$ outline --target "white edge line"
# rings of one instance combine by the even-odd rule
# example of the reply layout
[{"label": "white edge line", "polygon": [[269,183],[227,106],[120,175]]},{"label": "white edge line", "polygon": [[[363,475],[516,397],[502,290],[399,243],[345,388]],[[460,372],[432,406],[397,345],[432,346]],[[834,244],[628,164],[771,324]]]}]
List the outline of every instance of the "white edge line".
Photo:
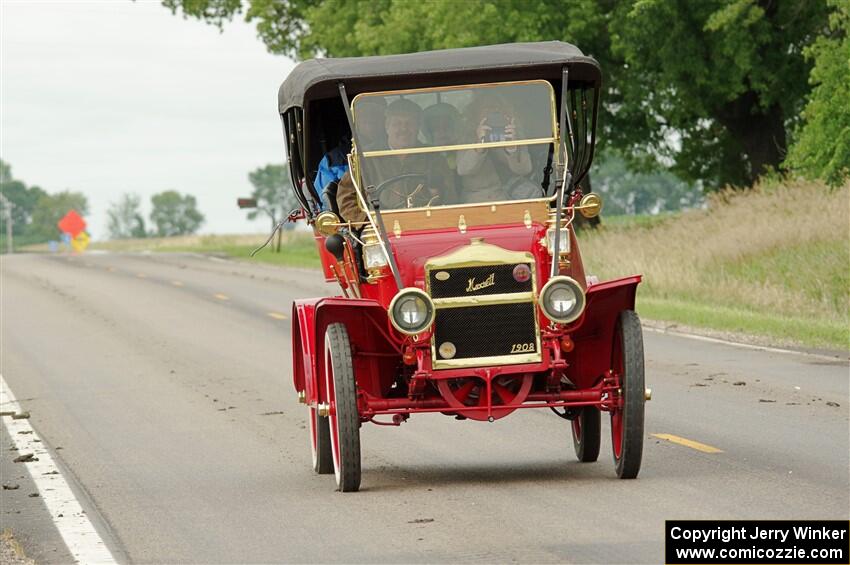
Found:
[{"label": "white edge line", "polygon": [[840,356],[832,356],[779,348],[749,344],[737,342],[677,331],[673,331],[647,326],[643,326],[643,330],[697,340],[706,342],[726,345],[753,350],[776,353],[789,354],[809,357],[832,361],[847,362],[847,359]]},{"label": "white edge line", "polygon": [[[10,416],[3,416],[2,421],[19,455],[32,452],[38,460],[25,463],[14,463],[26,468],[37,488],[40,496],[47,508],[53,522],[72,556],[80,563],[116,564],[116,560],[84,512],[82,507],[59,470],[41,439],[31,426],[27,419],[14,419]],[[21,408],[4,379],[0,374],[0,406],[6,411],[20,412]]]}]

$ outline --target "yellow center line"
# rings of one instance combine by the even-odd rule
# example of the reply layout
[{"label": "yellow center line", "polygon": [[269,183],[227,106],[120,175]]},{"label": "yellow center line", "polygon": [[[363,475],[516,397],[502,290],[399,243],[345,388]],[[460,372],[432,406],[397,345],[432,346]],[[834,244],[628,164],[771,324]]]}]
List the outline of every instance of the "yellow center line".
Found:
[{"label": "yellow center line", "polygon": [[139,278],[146,278],[147,275],[143,273],[138,273],[135,275]]},{"label": "yellow center line", "polygon": [[111,267],[107,267],[107,271],[112,272],[116,271],[115,270],[115,268],[110,266]]},{"label": "yellow center line", "polygon": [[176,280],[174,281],[172,281],[171,284],[175,286],[180,287],[184,286],[184,283],[180,281]]},{"label": "yellow center line", "polygon": [[695,441],[684,438],[671,434],[665,434],[650,434],[654,437],[691,448],[706,453],[722,453],[723,451],[712,446]]},{"label": "yellow center line", "polygon": [[275,319],[282,320],[286,320],[287,316],[281,313],[275,312],[268,312],[267,315]]},{"label": "yellow center line", "polygon": [[217,293],[213,296],[217,299],[225,301],[229,300],[229,297],[226,295],[221,293]]}]

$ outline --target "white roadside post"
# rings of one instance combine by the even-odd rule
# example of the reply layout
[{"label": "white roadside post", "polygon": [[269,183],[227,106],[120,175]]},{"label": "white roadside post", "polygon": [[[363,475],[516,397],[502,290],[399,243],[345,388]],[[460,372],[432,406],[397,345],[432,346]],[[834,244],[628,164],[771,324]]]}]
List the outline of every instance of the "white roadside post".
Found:
[{"label": "white roadside post", "polygon": [[12,254],[13,252],[13,230],[12,209],[14,208],[14,204],[10,201],[0,192],[0,201],[3,206],[6,219],[6,229],[7,253]]}]

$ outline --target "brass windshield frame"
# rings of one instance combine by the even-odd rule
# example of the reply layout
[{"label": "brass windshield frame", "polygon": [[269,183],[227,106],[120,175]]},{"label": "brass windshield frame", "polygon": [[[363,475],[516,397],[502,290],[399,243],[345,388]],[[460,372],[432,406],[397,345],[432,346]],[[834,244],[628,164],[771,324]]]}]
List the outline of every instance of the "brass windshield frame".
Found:
[{"label": "brass windshield frame", "polygon": [[554,162],[559,163],[561,158],[560,137],[555,91],[550,82],[542,79],[499,82],[450,86],[368,92],[358,94],[351,100],[351,112],[356,126],[356,104],[359,99],[369,97],[419,94],[424,93],[448,92],[462,90],[494,88],[508,86],[536,84],[543,85],[548,89],[553,136],[549,138],[539,138],[519,140],[438,146],[419,147],[397,150],[383,150],[359,152],[354,142],[351,157],[355,161],[357,181],[354,186],[363,186],[361,175],[360,159],[363,158],[452,151],[546,144],[550,143],[554,144]]}]

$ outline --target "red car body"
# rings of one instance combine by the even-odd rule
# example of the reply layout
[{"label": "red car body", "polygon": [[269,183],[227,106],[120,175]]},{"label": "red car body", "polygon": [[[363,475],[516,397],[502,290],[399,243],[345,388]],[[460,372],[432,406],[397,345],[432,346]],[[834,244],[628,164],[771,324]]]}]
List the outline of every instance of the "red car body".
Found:
[{"label": "red car body", "polygon": [[[565,144],[575,179],[585,176],[591,161],[601,75],[594,61],[567,44],[553,42],[455,50],[411,55],[303,63],[281,88],[280,101],[293,181],[303,209],[301,214],[313,227],[326,281],[340,283],[340,295],[294,301],[292,308],[293,387],[308,408],[314,469],[322,473],[335,471],[339,490],[358,490],[360,482],[359,426],[364,423],[399,425],[416,413],[439,413],[461,419],[491,421],[506,417],[518,409],[548,408],[570,421],[579,460],[594,461],[599,451],[599,413],[609,412],[618,476],[635,477],[640,464],[643,429],[643,355],[634,308],[639,275],[602,282],[586,275],[575,230],[576,214],[602,205],[589,201],[579,186],[570,185],[562,210],[558,211],[556,195],[535,199],[370,212],[368,226],[347,223],[333,212],[319,210],[320,195],[304,171],[313,169],[321,152],[314,140],[333,113],[341,120],[340,102],[351,124],[346,88],[363,94],[387,88],[387,81],[404,86],[473,84],[476,77],[504,74],[506,79],[544,78],[561,88],[564,102],[570,93],[585,107],[584,130],[570,128],[570,145]],[[541,304],[544,288],[553,277],[572,279],[584,294],[583,311],[568,323],[556,323]],[[417,333],[400,332],[391,312],[393,300],[402,290],[423,290],[433,309],[432,323]],[[363,229],[380,242],[395,261],[377,268],[364,269],[363,247],[368,244]],[[569,239],[566,253],[553,253],[546,236],[558,221]],[[594,92],[591,128],[584,95]],[[567,71],[577,77],[574,91],[567,88]],[[464,74],[451,65],[456,57],[464,60]]]},{"label": "red car body", "polygon": [[[640,275],[587,285],[587,305],[581,318],[568,326],[543,332],[542,360],[534,363],[440,369],[432,368],[431,331],[417,341],[396,331],[387,318],[387,308],[397,289],[389,276],[372,285],[361,285],[362,298],[326,297],[294,301],[293,306],[293,385],[296,391],[304,391],[306,404],[315,406],[325,401],[321,389],[323,370],[321,352],[324,333],[328,323],[343,322],[348,328],[354,350],[358,388],[362,391],[358,406],[364,422],[385,414],[410,414],[420,412],[458,413],[451,396],[442,396],[432,387],[423,387],[421,392],[401,398],[391,396],[392,376],[406,350],[415,353],[415,364],[410,364],[412,378],[424,382],[475,376],[486,383],[501,375],[519,375],[532,382],[537,378],[540,387],[531,386],[525,394],[494,406],[492,397],[482,396],[480,405],[458,411],[472,419],[502,418],[518,408],[598,406],[607,409],[604,393],[604,376],[610,367],[614,329],[619,312],[634,309],[636,291]],[[531,250],[536,260],[537,295],[549,278],[546,271],[550,261],[549,253],[538,243],[544,238],[547,226],[542,224],[524,225],[520,223],[471,228],[465,235],[453,230],[424,230],[402,235],[392,243],[405,286],[425,289],[424,258],[443,255],[468,245],[475,239],[515,251]],[[571,228],[572,250],[569,268],[561,272],[585,281],[583,266],[574,232]],[[547,391],[544,383],[563,376],[576,386],[576,390]],[[324,249],[324,238],[317,236],[317,243],[327,273],[336,260]],[[539,327],[548,326],[548,320],[538,312]],[[567,338],[573,344],[568,352],[562,345]]]}]

